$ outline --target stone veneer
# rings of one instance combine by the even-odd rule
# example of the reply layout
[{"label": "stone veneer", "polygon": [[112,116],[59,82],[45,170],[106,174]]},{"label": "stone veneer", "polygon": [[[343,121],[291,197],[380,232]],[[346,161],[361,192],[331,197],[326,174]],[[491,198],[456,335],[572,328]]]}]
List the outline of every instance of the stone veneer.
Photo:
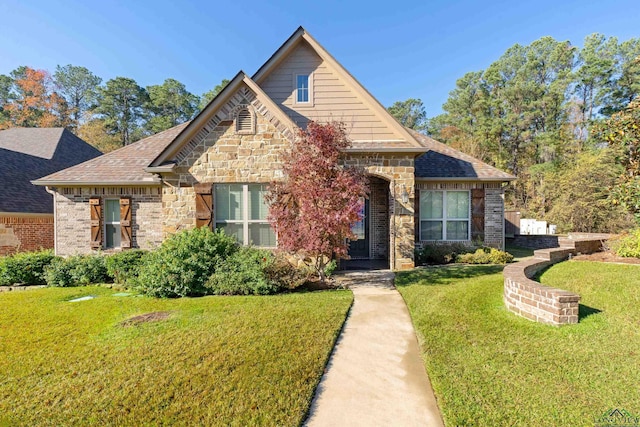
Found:
[{"label": "stone veneer", "polygon": [[[394,249],[390,250],[389,257],[391,269],[401,270],[414,268],[414,250],[415,246],[414,225],[414,196],[413,191],[415,183],[414,170],[414,156],[410,155],[388,153],[382,154],[357,154],[353,153],[345,158],[344,163],[347,165],[361,168],[367,175],[382,179],[389,182],[389,197],[388,201],[389,221],[389,246]],[[401,196],[406,191],[409,197],[407,203],[402,203]]]},{"label": "stone veneer", "polygon": [[150,249],[160,244],[162,240],[162,191],[160,187],[153,187],[73,187],[55,188],[55,210],[56,224],[55,231],[56,237],[55,242],[56,254],[64,256],[76,254],[84,254],[93,252],[90,246],[90,233],[91,225],[89,199],[95,196],[102,197],[104,207],[104,198],[112,198],[116,199],[122,196],[130,196],[132,205],[132,247],[137,248]]},{"label": "stone veneer", "polygon": [[[503,250],[504,246],[504,190],[501,182],[444,182],[431,181],[427,182],[417,182],[417,190],[463,190],[484,189],[485,204],[484,229],[484,245],[494,247]],[[419,236],[419,226],[418,209],[416,209],[416,236]],[[421,241],[417,244],[422,245],[435,242]],[[420,199],[416,199],[418,204]]]},{"label": "stone veneer", "polygon": [[[197,183],[267,183],[282,178],[282,156],[290,146],[293,133],[290,129],[283,128],[282,124],[264,108],[249,89],[243,88],[220,111],[227,111],[226,115],[221,112],[206,128],[206,132],[199,132],[177,155],[178,162],[173,173],[163,174],[162,203],[163,223],[162,228],[164,236],[195,226],[195,196],[193,185]],[[369,175],[380,178],[391,184],[381,187],[390,190],[390,196],[386,203],[388,207],[388,237],[383,237],[395,250],[388,254],[392,268],[405,269],[414,267],[413,253],[414,249],[413,194],[407,204],[403,205],[395,195],[402,194],[403,190],[410,191],[414,186],[414,159],[412,155],[380,154],[350,154],[344,161],[347,165],[360,167]],[[233,113],[239,106],[247,107],[255,114],[256,134],[236,134]],[[386,242],[376,241],[371,254],[379,257],[383,251],[381,247]]]}]

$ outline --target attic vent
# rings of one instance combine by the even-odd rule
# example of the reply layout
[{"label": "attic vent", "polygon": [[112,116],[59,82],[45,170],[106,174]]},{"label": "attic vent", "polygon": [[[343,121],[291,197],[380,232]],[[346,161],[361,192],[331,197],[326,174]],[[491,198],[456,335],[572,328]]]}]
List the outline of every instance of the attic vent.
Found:
[{"label": "attic vent", "polygon": [[236,132],[239,134],[255,134],[255,122],[253,113],[249,109],[245,107],[238,110],[236,117]]}]

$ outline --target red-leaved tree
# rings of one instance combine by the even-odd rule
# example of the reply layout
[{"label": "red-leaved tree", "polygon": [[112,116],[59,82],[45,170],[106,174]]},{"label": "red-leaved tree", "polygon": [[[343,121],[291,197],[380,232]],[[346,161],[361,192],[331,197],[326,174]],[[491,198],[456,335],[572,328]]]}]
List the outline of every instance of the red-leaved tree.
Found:
[{"label": "red-leaved tree", "polygon": [[284,179],[271,184],[266,200],[269,205],[269,219],[278,236],[278,244],[281,249],[301,255],[312,263],[321,281],[325,280],[325,267],[332,258],[347,258],[348,245],[347,240],[356,238],[351,230],[352,226],[361,219],[362,204],[367,191],[366,179],[363,173],[355,168],[342,165],[340,161],[344,150],[350,146],[350,142],[346,135],[344,124],[333,122],[325,124],[309,122],[306,130],[301,130],[290,151],[286,153],[283,165]]}]

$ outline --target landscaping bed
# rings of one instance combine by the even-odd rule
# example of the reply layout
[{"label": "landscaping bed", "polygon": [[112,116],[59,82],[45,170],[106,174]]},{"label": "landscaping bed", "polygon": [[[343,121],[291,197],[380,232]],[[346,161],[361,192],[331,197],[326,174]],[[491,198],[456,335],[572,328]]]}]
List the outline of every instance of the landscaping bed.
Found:
[{"label": "landscaping bed", "polygon": [[580,322],[575,325],[556,327],[535,323],[508,312],[504,306],[502,266],[464,266],[460,265],[423,268],[397,274],[396,284],[408,305],[423,351],[423,358],[447,425],[506,425],[594,425],[594,420],[611,408],[620,408],[637,415],[640,411],[640,372],[634,368],[640,365],[640,336],[637,331],[640,320],[637,304],[640,299],[640,271],[637,266],[570,261],[555,265],[539,276],[543,284],[581,294]]},{"label": "landscaping bed", "polygon": [[[298,425],[302,422],[352,301],[352,294],[346,290],[276,295],[163,299],[140,297],[102,287],[84,287],[35,289],[29,292],[4,292],[0,297],[0,425],[238,425]],[[95,298],[68,302],[86,296]]]}]

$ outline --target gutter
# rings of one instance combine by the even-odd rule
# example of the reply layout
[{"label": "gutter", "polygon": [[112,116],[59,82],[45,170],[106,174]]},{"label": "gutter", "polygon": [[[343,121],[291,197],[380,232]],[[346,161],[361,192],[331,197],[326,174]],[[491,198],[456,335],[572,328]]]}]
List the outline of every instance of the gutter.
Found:
[{"label": "gutter", "polygon": [[31,181],[32,184],[40,186],[49,186],[72,187],[101,186],[156,186],[160,185],[162,181],[157,178],[152,178],[154,179],[143,181],[68,181],[60,180],[62,181],[50,180],[43,181],[37,180]]},{"label": "gutter", "polygon": [[427,148],[349,148],[342,151],[348,153],[368,153],[372,154],[379,153],[425,153],[431,150]]},{"label": "gutter", "polygon": [[415,180],[417,182],[474,182],[478,181],[487,182],[508,182],[516,180],[518,178],[511,176],[512,177],[496,178],[467,177],[440,177],[442,178],[434,177],[417,177],[416,175]]}]

